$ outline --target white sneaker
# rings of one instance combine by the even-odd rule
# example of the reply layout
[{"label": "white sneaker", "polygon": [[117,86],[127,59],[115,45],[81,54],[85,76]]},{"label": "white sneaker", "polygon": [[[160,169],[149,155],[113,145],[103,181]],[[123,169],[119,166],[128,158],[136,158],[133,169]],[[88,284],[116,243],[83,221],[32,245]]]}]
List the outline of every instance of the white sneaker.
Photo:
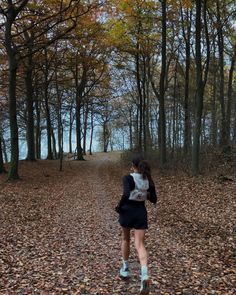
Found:
[{"label": "white sneaker", "polygon": [[124,279],[128,278],[130,275],[129,268],[127,267],[122,266],[120,270],[120,277]]}]

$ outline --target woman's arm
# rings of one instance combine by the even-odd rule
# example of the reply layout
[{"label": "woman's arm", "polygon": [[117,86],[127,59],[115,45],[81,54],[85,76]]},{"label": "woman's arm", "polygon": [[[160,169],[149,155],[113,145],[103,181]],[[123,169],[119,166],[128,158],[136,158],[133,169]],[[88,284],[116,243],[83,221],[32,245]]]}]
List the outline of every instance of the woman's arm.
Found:
[{"label": "woman's arm", "polygon": [[149,192],[148,196],[148,200],[152,203],[156,204],[157,200],[157,196],[155,186],[154,184],[150,184],[149,187],[148,192]]},{"label": "woman's arm", "polygon": [[135,184],[132,176],[131,175],[127,175],[123,177],[123,197],[128,200],[129,196],[130,196],[130,192],[135,188]]}]

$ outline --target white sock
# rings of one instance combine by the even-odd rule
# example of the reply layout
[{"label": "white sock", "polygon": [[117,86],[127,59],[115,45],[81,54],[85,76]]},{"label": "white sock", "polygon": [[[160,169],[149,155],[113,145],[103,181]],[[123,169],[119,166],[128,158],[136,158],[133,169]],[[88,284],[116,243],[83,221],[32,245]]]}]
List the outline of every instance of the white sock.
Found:
[{"label": "white sock", "polygon": [[141,277],[148,277],[148,267],[146,266],[142,266],[141,269]]},{"label": "white sock", "polygon": [[129,267],[129,263],[128,260],[124,260],[123,258],[123,266],[125,269]]}]

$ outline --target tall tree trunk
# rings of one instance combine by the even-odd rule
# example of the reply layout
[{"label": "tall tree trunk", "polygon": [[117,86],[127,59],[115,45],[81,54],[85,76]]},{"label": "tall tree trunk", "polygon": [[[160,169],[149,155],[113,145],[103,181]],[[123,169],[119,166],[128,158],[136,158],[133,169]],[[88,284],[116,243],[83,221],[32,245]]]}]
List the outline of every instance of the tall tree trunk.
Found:
[{"label": "tall tree trunk", "polygon": [[56,139],[55,134],[53,128],[51,128],[52,143],[53,153],[53,157],[54,159],[58,159],[59,158],[58,156],[59,154],[57,153],[56,144]]},{"label": "tall tree trunk", "polygon": [[89,109],[88,102],[85,103],[84,118],[84,130],[83,134],[84,132],[83,143],[83,154],[86,155],[86,146],[87,136],[88,120]]},{"label": "tall tree trunk", "polygon": [[34,97],[33,99],[34,94],[33,85],[33,54],[32,52],[34,44],[33,43],[34,37],[34,33],[29,34],[29,33],[30,32],[26,31],[24,33],[25,41],[27,45],[27,53],[28,55],[26,59],[25,72],[26,97],[27,120],[27,149],[28,147],[27,156],[27,160],[34,161],[36,160],[35,155],[35,146],[34,125],[34,109],[33,105]]},{"label": "tall tree trunk", "polygon": [[201,36],[201,21],[202,1],[200,0],[196,0],[196,31],[195,36],[196,56],[195,60],[196,64],[196,94],[195,117],[195,124],[193,132],[193,139],[192,162],[192,171],[193,175],[195,175],[199,174],[199,162],[200,144],[201,128],[201,124],[203,105],[203,99],[204,87],[202,77],[202,67],[201,44],[202,41]]},{"label": "tall tree trunk", "polygon": [[26,92],[27,115],[27,145],[28,149],[27,156],[27,160],[34,161],[36,160],[35,155],[35,148],[34,127],[34,119],[33,98],[33,84],[32,75],[33,71],[32,66],[33,68],[32,61],[32,55],[29,55],[28,59],[28,63],[27,65],[25,78]]},{"label": "tall tree trunk", "polygon": [[133,133],[132,118],[132,110],[130,107],[129,112],[129,138],[130,146],[130,150],[133,150]]},{"label": "tall tree trunk", "polygon": [[10,128],[11,150],[11,162],[8,176],[8,180],[19,179],[18,170],[19,151],[18,132],[17,118],[16,95],[16,77],[18,65],[18,60],[17,56],[18,54],[17,47],[15,46],[12,34],[12,26],[19,13],[24,9],[29,0],[24,0],[20,1],[17,1],[17,5],[11,1],[7,1],[7,7],[5,11],[1,7],[0,12],[0,17],[4,16],[6,18],[5,23],[4,46],[5,45],[7,55],[9,71],[8,72],[8,81],[9,79],[8,88],[8,98],[9,114]]},{"label": "tall tree trunk", "polygon": [[234,104],[233,110],[234,108],[234,112],[233,119],[234,117],[233,124],[233,133],[232,131],[233,135],[233,139],[232,137],[233,144],[236,144],[236,94],[234,97],[234,101],[233,106]]},{"label": "tall tree trunk", "polygon": [[217,84],[217,71],[218,73],[217,67],[217,63],[215,53],[216,50],[215,45],[215,37],[213,40],[213,58],[212,63],[213,81],[213,88],[211,100],[211,133],[210,131],[211,137],[211,145],[214,147],[218,146],[217,145],[217,128],[216,109],[216,102]]},{"label": "tall tree trunk", "polygon": [[177,134],[176,129],[177,121],[177,117],[176,113],[177,113],[176,107],[177,89],[177,59],[176,62],[175,68],[174,83],[174,88],[173,97],[173,101],[172,122],[173,120],[172,127],[172,156],[174,155],[174,151],[176,146],[176,142]]},{"label": "tall tree trunk", "polygon": [[232,92],[233,76],[235,64],[236,52],[236,44],[235,46],[231,62],[231,65],[229,73],[228,88],[228,101],[227,105],[226,128],[226,142],[228,146],[230,143],[230,134],[231,124],[232,104]]},{"label": "tall tree trunk", "polygon": [[220,78],[220,82],[219,97],[221,108],[221,132],[220,143],[222,147],[226,145],[227,145],[226,130],[226,121],[225,102],[225,98],[224,89],[225,85],[224,78],[224,37],[222,24],[221,20],[221,16],[220,5],[219,0],[216,1],[217,11],[217,28],[218,26],[217,32],[218,40],[219,58]]},{"label": "tall tree trunk", "polygon": [[[137,148],[140,153],[143,149],[142,141],[143,137],[143,99],[141,83],[140,70],[140,55],[137,51],[135,58],[136,56],[136,79],[138,94],[138,102],[139,100],[138,107],[139,118],[138,133],[138,144]],[[139,48],[139,43],[138,42],[136,47],[138,52]]]},{"label": "tall tree trunk", "polygon": [[148,123],[146,127],[146,123],[147,105],[147,95],[146,91],[147,76],[147,72],[146,57],[144,56],[142,56],[142,92],[143,102],[142,113],[142,117],[143,123],[142,121],[143,131],[143,139],[142,141],[144,154],[145,153],[147,152],[147,131],[149,123]]},{"label": "tall tree trunk", "polygon": [[49,104],[48,89],[49,84],[48,77],[49,67],[47,54],[47,50],[45,48],[44,52],[45,56],[45,60],[44,83],[45,83],[44,90],[45,108],[46,117],[47,133],[47,151],[48,149],[47,155],[47,159],[51,160],[52,158],[53,160],[52,146],[52,142],[51,140],[52,136],[52,132],[51,117]]},{"label": "tall tree trunk", "polygon": [[161,64],[160,85],[160,91],[159,102],[160,106],[159,115],[159,127],[160,149],[160,164],[162,168],[165,163],[166,163],[166,129],[165,108],[165,91],[166,69],[166,19],[166,0],[161,1],[162,13],[162,37],[161,52],[162,60]]},{"label": "tall tree trunk", "polygon": [[6,22],[5,40],[5,44],[7,53],[9,68],[8,100],[9,110],[10,131],[11,147],[11,160],[9,173],[8,178],[11,179],[19,179],[18,170],[19,151],[18,132],[17,116],[16,97],[16,75],[18,66],[16,56],[16,52],[14,48],[12,48],[12,39],[11,30],[12,24],[14,20],[15,15],[13,10],[12,13],[9,7],[9,17]]},{"label": "tall tree trunk", "polygon": [[6,171],[4,166],[3,157],[2,142],[2,135],[0,132],[0,174],[3,173],[7,172]]},{"label": "tall tree trunk", "polygon": [[8,158],[6,144],[5,140],[2,134],[2,145],[3,153],[5,161],[5,163],[8,163]]},{"label": "tall tree trunk", "polygon": [[185,44],[185,73],[184,104],[184,150],[185,154],[188,154],[190,150],[191,142],[191,131],[190,120],[189,99],[189,84],[190,64],[190,55],[191,45],[190,41],[191,35],[191,31],[192,11],[189,12],[189,9],[187,9],[186,14],[187,27],[187,31],[186,33],[184,27],[185,27],[184,23],[185,21],[183,15],[182,6],[181,8],[182,27]]},{"label": "tall tree trunk", "polygon": [[55,71],[55,76],[57,99],[57,122],[58,140],[58,151],[59,155],[58,156],[60,161],[58,162],[60,163],[59,167],[59,171],[62,171],[63,161],[63,128],[62,124],[61,107],[61,95],[59,89],[58,78],[58,74],[57,67]]},{"label": "tall tree trunk", "polygon": [[108,124],[108,122],[106,119],[103,123],[103,143],[104,147],[103,145],[103,150],[105,153],[108,152],[108,147],[109,143],[110,135]]},{"label": "tall tree trunk", "polygon": [[72,139],[73,123],[74,119],[73,108],[73,104],[71,104],[70,110],[69,125],[69,153],[72,153]]},{"label": "tall tree trunk", "polygon": [[52,142],[51,138],[52,134],[52,128],[51,124],[50,111],[48,99],[48,94],[46,88],[45,90],[45,106],[46,116],[47,134],[47,159],[51,160],[52,158],[53,160],[52,146]]},{"label": "tall tree trunk", "polygon": [[93,115],[94,117],[93,110],[91,110],[91,119],[90,123],[91,125],[90,140],[89,150],[89,154],[92,155],[92,147],[93,139],[94,125],[94,120]]},{"label": "tall tree trunk", "polygon": [[[83,71],[80,83],[79,84],[78,67],[78,60],[76,62],[75,76],[76,90],[76,142],[77,160],[84,160],[83,156],[83,152],[81,144],[81,112],[82,100],[82,96],[86,86],[87,78],[87,69],[85,64],[83,64]],[[77,58],[78,59],[78,55]]]},{"label": "tall tree trunk", "polygon": [[[36,150],[36,157],[37,159],[41,159],[41,127],[40,129],[41,122],[40,105],[40,103],[38,99],[38,93],[36,97],[35,103],[36,117],[36,129],[35,138],[36,144],[35,142]],[[37,89],[36,92],[37,93]]]}]

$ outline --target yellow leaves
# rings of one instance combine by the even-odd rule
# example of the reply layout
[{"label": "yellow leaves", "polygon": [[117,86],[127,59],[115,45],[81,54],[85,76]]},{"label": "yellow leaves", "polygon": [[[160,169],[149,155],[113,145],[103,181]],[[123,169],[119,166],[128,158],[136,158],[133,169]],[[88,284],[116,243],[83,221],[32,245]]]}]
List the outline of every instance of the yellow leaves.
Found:
[{"label": "yellow leaves", "polygon": [[118,5],[118,9],[127,14],[131,14],[133,10],[133,7],[132,2],[134,1],[125,0],[124,1],[120,1],[120,3]]},{"label": "yellow leaves", "polygon": [[130,42],[130,38],[127,33],[125,24],[121,21],[117,21],[116,23],[113,23],[109,32],[109,38],[111,45],[115,45],[115,46],[123,44],[129,44]]}]

